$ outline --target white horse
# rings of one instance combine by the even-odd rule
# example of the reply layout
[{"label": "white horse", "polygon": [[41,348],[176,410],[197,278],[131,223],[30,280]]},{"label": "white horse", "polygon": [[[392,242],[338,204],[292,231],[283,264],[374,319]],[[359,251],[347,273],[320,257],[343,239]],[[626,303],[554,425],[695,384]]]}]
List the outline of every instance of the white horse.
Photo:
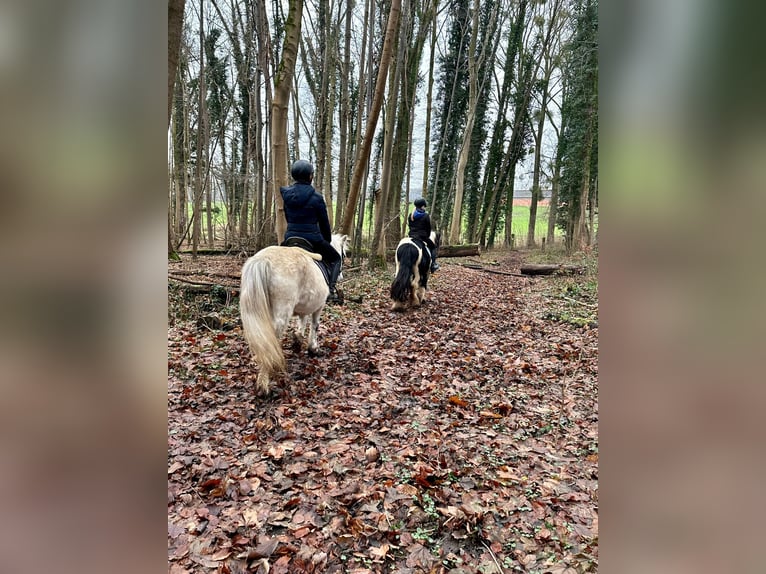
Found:
[{"label": "white horse", "polygon": [[[424,302],[431,265],[431,255],[427,246],[422,242],[405,236],[399,243],[396,250],[396,268],[395,277],[391,286],[390,295],[393,302],[392,311],[401,311],[405,309],[408,301],[412,307],[418,307]],[[430,238],[438,249],[440,244],[441,234],[431,231]]]},{"label": "white horse", "polygon": [[[324,276],[317,263],[322,256],[296,247],[270,246],[261,250],[245,262],[241,273],[240,311],[244,335],[254,359],[261,365],[255,386],[259,394],[268,394],[271,376],[286,369],[285,359],[281,345],[281,339],[292,317],[297,316],[300,322],[296,336],[302,336],[310,319],[308,346],[309,352],[317,352],[319,348],[317,337],[320,316],[329,294],[329,288]],[[347,235],[333,234],[331,243],[343,260],[349,240]]]}]

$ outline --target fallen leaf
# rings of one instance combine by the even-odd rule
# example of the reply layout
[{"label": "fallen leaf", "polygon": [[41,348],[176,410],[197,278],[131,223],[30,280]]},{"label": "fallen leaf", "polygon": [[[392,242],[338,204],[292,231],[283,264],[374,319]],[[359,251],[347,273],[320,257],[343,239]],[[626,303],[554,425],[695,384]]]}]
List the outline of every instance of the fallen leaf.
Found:
[{"label": "fallen leaf", "polygon": [[453,395],[448,398],[448,402],[457,406],[464,407],[468,406],[468,402],[460,398],[459,396]]},{"label": "fallen leaf", "polygon": [[211,560],[218,561],[224,560],[226,558],[231,554],[231,550],[229,548],[225,548],[218,551],[211,556]]},{"label": "fallen leaf", "polygon": [[385,543],[378,547],[372,546],[369,552],[371,557],[381,559],[385,558],[390,548],[390,544]]},{"label": "fallen leaf", "polygon": [[213,478],[205,481],[200,484],[199,487],[203,492],[212,490],[213,488],[217,487],[221,484],[222,480],[219,478]]}]

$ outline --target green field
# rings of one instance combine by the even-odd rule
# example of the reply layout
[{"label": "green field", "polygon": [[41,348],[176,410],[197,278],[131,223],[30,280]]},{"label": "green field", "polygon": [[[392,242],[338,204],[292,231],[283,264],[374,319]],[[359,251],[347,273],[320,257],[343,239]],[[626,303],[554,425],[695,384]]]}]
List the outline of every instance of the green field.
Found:
[{"label": "green field", "polygon": [[[515,237],[515,247],[525,246],[529,219],[529,206],[517,205],[513,209],[512,226]],[[212,221],[217,238],[222,238],[224,229],[228,220],[228,216],[225,204],[221,202],[214,202],[213,208],[218,208],[218,213],[213,213]],[[546,205],[538,206],[535,238],[538,245],[547,234],[549,207]],[[363,236],[365,240],[370,234],[370,223],[366,210]],[[208,212],[202,213],[201,225],[204,233],[207,228]],[[556,227],[555,236],[557,241],[563,238],[563,232]],[[503,234],[502,229],[495,240],[496,245],[501,244],[503,240]],[[194,208],[189,203],[187,213],[190,219]]]}]

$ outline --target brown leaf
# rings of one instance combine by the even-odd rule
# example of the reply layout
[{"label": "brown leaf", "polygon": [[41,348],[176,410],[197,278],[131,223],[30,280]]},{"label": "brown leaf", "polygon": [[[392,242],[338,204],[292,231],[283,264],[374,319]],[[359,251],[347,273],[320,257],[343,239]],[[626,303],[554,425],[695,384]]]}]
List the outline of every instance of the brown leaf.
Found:
[{"label": "brown leaf", "polygon": [[436,561],[436,559],[427,548],[418,543],[416,543],[409,548],[409,553],[406,560],[406,566],[410,568],[415,568],[419,567],[425,569],[426,571],[430,570],[431,565]]},{"label": "brown leaf", "polygon": [[390,544],[385,543],[378,547],[372,546],[369,551],[370,555],[374,558],[384,559],[390,548]]},{"label": "brown leaf", "polygon": [[261,558],[269,558],[274,552],[280,542],[275,538],[263,538],[256,548],[248,552],[247,559],[250,560],[255,560]]},{"label": "brown leaf", "polygon": [[468,402],[460,398],[459,396],[453,395],[448,398],[448,402],[457,406],[463,407],[467,407],[469,404]]},{"label": "brown leaf", "polygon": [[220,485],[223,479],[217,478],[212,478],[202,482],[199,486],[200,490],[204,492],[209,491],[216,487]]},{"label": "brown leaf", "polygon": [[365,452],[365,458],[369,464],[376,461],[379,459],[379,452],[377,448],[371,445]]},{"label": "brown leaf", "polygon": [[435,485],[437,481],[437,477],[431,474],[431,470],[425,467],[421,466],[417,474],[414,478],[417,484],[425,488],[431,488]]},{"label": "brown leaf", "polygon": [[218,561],[222,560],[228,557],[231,553],[231,549],[229,548],[223,548],[218,551],[211,556],[211,560]]},{"label": "brown leaf", "polygon": [[172,474],[178,470],[182,469],[185,465],[179,461],[175,461],[168,469],[168,475]]}]

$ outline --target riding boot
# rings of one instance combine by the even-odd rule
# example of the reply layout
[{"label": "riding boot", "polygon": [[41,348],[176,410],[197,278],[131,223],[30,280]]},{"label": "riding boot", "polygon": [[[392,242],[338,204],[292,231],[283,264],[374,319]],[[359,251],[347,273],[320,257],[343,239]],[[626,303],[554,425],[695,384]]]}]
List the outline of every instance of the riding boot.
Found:
[{"label": "riding boot", "polygon": [[338,260],[329,267],[329,286],[330,292],[327,299],[327,302],[336,303],[342,303],[342,299],[337,291],[336,284],[341,271],[342,261]]},{"label": "riding boot", "polygon": [[434,248],[431,253],[431,265],[430,272],[433,273],[439,269],[440,269],[440,265],[436,262],[437,256],[438,248]]}]

